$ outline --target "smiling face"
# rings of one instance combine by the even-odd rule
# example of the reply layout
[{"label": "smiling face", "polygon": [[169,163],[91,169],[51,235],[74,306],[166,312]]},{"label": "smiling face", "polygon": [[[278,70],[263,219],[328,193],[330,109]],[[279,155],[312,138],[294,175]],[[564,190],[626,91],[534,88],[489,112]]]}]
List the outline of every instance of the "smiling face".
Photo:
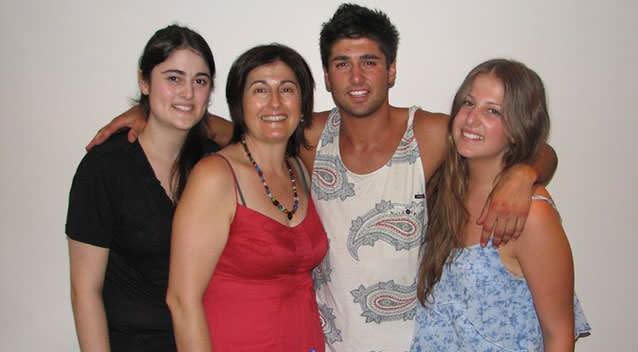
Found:
[{"label": "smiling face", "polygon": [[248,73],[243,93],[242,103],[245,123],[247,128],[246,135],[252,138],[270,143],[286,143],[299,124],[301,116],[301,93],[298,80],[291,68],[281,61],[274,62],[256,67]]},{"label": "smiling face", "polygon": [[356,117],[365,117],[372,114],[385,104],[388,104],[388,89],[393,86],[396,75],[396,68],[395,63],[388,65],[386,59],[377,42],[367,38],[359,38],[357,39],[341,39],[332,46],[328,64],[324,71],[324,77],[327,90],[331,92],[334,101],[341,112]]},{"label": "smiling face", "polygon": [[211,91],[211,76],[208,66],[202,57],[193,50],[185,48],[173,51],[166,60],[157,65],[152,69],[149,81],[139,78],[139,86],[142,94],[148,95],[150,108],[149,115],[149,123],[185,131],[191,128],[204,116]]},{"label": "smiling face", "polygon": [[492,74],[479,74],[472,83],[470,89],[453,121],[452,132],[457,151],[462,156],[468,159],[485,158],[494,158],[501,160],[509,145],[507,133],[505,128],[503,98],[504,100],[504,88],[502,82]]}]

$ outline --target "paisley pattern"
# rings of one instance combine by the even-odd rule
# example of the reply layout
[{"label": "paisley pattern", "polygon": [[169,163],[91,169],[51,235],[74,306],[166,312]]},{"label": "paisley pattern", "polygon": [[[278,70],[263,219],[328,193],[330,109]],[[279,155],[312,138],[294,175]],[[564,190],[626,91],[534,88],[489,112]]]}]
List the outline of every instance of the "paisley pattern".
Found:
[{"label": "paisley pattern", "polygon": [[373,209],[369,211],[363,216],[355,218],[352,222],[347,241],[348,250],[354,259],[359,260],[358,251],[361,246],[374,246],[377,241],[381,240],[393,246],[397,251],[406,250],[417,247],[421,244],[425,221],[424,208],[423,202],[412,202],[408,204],[393,203],[389,201],[381,201],[375,205]]},{"label": "paisley pattern", "polygon": [[420,155],[419,149],[415,139],[414,134],[413,128],[408,128],[401,140],[400,143],[391,159],[388,161],[387,166],[390,166],[394,163],[404,163],[413,164],[419,159]]},{"label": "paisley pattern", "polygon": [[335,321],[336,317],[333,312],[333,309],[324,304],[319,304],[318,309],[319,307],[320,318],[321,324],[324,334],[326,343],[331,344],[342,341],[341,332],[336,326]]},{"label": "paisley pattern", "polygon": [[[411,348],[411,352],[441,351],[543,351],[543,338],[530,291],[525,280],[514,276],[503,266],[497,250],[492,246],[483,247],[476,245],[462,250],[457,257],[445,266],[441,279],[434,288],[432,296],[433,302],[424,307],[418,304],[417,309],[415,336]],[[589,335],[590,327],[586,320],[578,299],[574,296],[575,329],[576,337]]]},{"label": "paisley pattern", "polygon": [[312,273],[313,283],[315,290],[319,289],[322,286],[326,284],[331,281],[330,276],[332,272],[332,268],[330,264],[329,255],[326,255],[320,264],[316,267],[314,269]]},{"label": "paisley pattern", "polygon": [[354,186],[348,179],[347,172],[340,159],[334,156],[317,154],[315,159],[312,177],[312,189],[315,195],[315,199],[322,200],[330,200],[337,199],[344,200],[355,195]]},{"label": "paisley pattern", "polygon": [[330,113],[320,140],[322,146],[333,143],[333,142],[339,133],[341,117],[340,116],[337,109],[333,109]]},{"label": "paisley pattern", "polygon": [[416,302],[416,282],[409,286],[404,286],[396,284],[393,280],[385,282],[381,282],[367,288],[361,285],[350,293],[354,296],[354,303],[358,303],[361,307],[362,312],[361,316],[366,318],[366,323],[374,322],[379,323],[386,321],[405,320],[410,320],[414,319]]}]

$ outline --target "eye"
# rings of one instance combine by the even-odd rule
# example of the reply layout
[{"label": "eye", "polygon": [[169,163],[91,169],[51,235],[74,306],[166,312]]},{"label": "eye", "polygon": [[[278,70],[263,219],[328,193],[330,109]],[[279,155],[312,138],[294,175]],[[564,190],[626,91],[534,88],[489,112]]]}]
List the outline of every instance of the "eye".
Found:
[{"label": "eye", "polygon": [[346,68],[349,65],[347,64],[349,63],[341,61],[343,62],[339,62],[335,63],[335,68],[340,69]]},{"label": "eye", "polygon": [[464,106],[470,107],[474,106],[474,103],[471,101],[467,99],[463,100],[463,101],[461,105]]},{"label": "eye", "polygon": [[265,94],[269,92],[269,91],[266,87],[260,86],[256,86],[255,88],[254,86],[253,92],[256,94]]},{"label": "eye", "polygon": [[208,86],[208,80],[204,78],[198,78],[196,79],[195,80],[195,84],[199,85],[200,86],[204,87]]},{"label": "eye", "polygon": [[282,86],[280,90],[281,92],[282,93],[293,94],[297,92],[297,90],[295,86],[293,85],[285,85],[287,86]]},{"label": "eye", "polygon": [[498,116],[502,116],[502,112],[495,108],[488,108],[487,110],[490,114]]},{"label": "eye", "polygon": [[175,75],[168,75],[167,77],[166,75],[166,80],[172,83],[176,83],[179,82],[180,79],[181,78]]},{"label": "eye", "polygon": [[377,61],[373,60],[367,60],[363,61],[363,63],[364,66],[373,67],[377,65]]}]

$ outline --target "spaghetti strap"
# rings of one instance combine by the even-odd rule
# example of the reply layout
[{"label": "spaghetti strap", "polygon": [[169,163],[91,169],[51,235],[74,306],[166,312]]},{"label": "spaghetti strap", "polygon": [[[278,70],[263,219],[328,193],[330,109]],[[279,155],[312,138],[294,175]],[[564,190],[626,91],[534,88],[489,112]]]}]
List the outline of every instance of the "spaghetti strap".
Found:
[{"label": "spaghetti strap", "polygon": [[541,195],[537,194],[533,194],[535,195],[532,195],[532,200],[537,200],[544,201],[550,204],[553,208],[557,210],[556,206],[554,202],[551,198]]},{"label": "spaghetti strap", "polygon": [[298,157],[293,157],[294,162],[296,170],[297,170],[300,176],[303,188],[306,193],[309,194],[309,189],[308,185],[307,174],[305,169],[301,163]]},{"label": "spaghetti strap", "polygon": [[234,182],[236,191],[235,196],[237,202],[237,194],[239,194],[240,199],[243,206],[247,206],[244,198],[239,184],[236,175],[232,166],[228,160],[227,158],[220,154],[216,153],[215,153],[211,155],[213,155],[218,156],[224,160],[230,169]]}]

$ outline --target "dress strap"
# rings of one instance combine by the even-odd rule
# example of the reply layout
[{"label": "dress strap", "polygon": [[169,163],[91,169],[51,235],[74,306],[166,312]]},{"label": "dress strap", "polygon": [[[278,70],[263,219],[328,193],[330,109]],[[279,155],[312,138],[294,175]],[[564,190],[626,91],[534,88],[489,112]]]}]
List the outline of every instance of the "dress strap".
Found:
[{"label": "dress strap", "polygon": [[297,172],[301,179],[301,183],[306,194],[310,193],[309,192],[308,181],[308,176],[305,168],[301,162],[300,161],[298,157],[293,157],[294,162],[293,164]]},{"label": "dress strap", "polygon": [[237,194],[239,194],[240,199],[243,206],[247,206],[239,184],[235,173],[233,168],[231,164],[226,157],[220,154],[216,153],[215,153],[211,155],[213,155],[218,156],[224,160],[228,166],[230,170],[233,177],[234,182],[236,191],[236,201],[237,199]]},{"label": "dress strap", "polygon": [[408,116],[407,129],[413,128],[412,127],[414,119],[415,113],[417,110],[422,109],[418,106],[414,105],[415,106],[411,106],[408,111]]},{"label": "dress strap", "polygon": [[554,202],[551,198],[541,195],[537,194],[533,194],[535,195],[532,195],[532,200],[537,200],[544,201],[548,203],[556,210],[557,210],[557,208]]}]

